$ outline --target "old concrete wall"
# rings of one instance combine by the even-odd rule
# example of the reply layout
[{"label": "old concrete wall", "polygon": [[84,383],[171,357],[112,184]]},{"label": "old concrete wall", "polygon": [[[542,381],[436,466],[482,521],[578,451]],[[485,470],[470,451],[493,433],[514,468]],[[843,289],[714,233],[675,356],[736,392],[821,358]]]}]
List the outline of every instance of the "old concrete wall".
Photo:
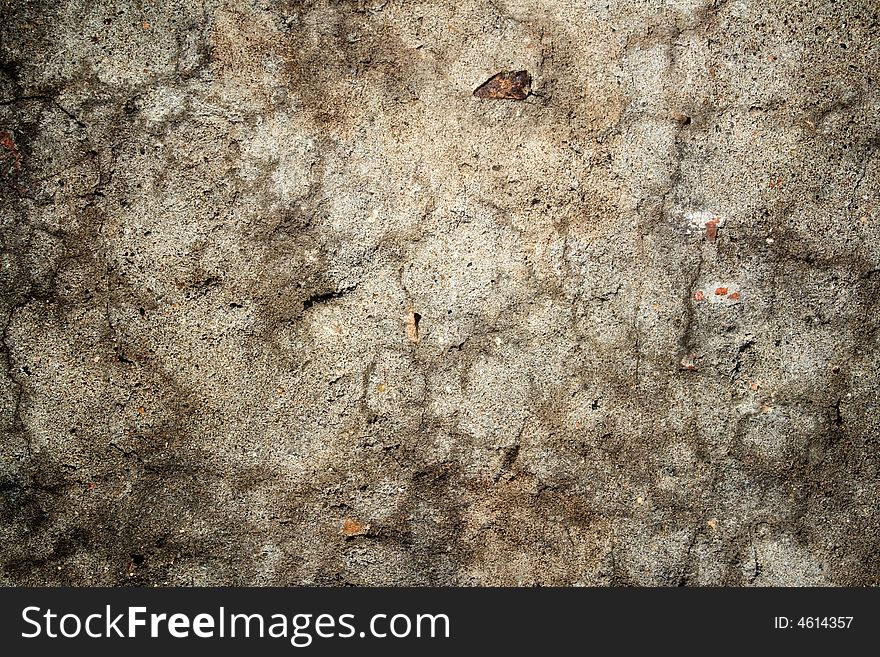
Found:
[{"label": "old concrete wall", "polygon": [[[0,380],[0,582],[7,584],[323,584],[880,585],[878,454],[880,8],[875,1],[635,0],[366,0],[3,1],[0,25],[0,316],[3,352]],[[501,70],[528,70],[533,92],[523,101],[475,98],[472,91]]]}]

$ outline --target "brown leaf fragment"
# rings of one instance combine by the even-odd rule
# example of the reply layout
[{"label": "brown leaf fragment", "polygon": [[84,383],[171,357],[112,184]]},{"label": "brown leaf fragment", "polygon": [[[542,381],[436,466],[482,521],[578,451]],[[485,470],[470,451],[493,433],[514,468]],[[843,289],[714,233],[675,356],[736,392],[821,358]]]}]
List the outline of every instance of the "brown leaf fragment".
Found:
[{"label": "brown leaf fragment", "polygon": [[490,78],[476,89],[473,93],[476,98],[505,100],[514,100],[523,101],[531,92],[531,77],[527,70],[520,71],[501,71]]}]

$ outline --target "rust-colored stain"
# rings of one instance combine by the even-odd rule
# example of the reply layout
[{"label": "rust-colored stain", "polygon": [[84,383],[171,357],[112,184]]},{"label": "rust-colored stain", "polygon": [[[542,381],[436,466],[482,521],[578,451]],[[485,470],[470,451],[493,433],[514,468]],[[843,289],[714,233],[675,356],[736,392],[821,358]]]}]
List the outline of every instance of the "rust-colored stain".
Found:
[{"label": "rust-colored stain", "polygon": [[527,70],[520,71],[501,71],[490,78],[476,89],[473,93],[475,97],[484,99],[513,100],[523,101],[531,92],[531,77]]},{"label": "rust-colored stain", "polygon": [[349,537],[364,535],[369,531],[369,525],[347,516],[343,521],[341,531],[344,536]]},{"label": "rust-colored stain", "polygon": [[728,300],[730,300],[735,301],[740,299],[740,293],[736,291],[735,291],[727,296]]},{"label": "rust-colored stain", "polygon": [[715,295],[719,296],[723,296],[728,294],[728,288],[726,287],[719,287],[715,289]]},{"label": "rust-colored stain", "polygon": [[13,172],[18,172],[21,168],[21,156],[11,132],[5,131],[0,131],[0,147],[5,152],[0,152],[0,173],[5,176],[9,175]]},{"label": "rust-colored stain", "polygon": [[408,311],[405,327],[405,332],[407,337],[410,342],[415,343],[419,343],[419,323],[421,319],[421,315],[412,309]]},{"label": "rust-colored stain", "polygon": [[695,301],[704,301],[706,297],[705,296],[704,292],[700,290],[698,290],[694,293],[693,297]]},{"label": "rust-colored stain", "polygon": [[714,242],[718,233],[719,219],[715,217],[714,219],[707,221],[705,225],[705,235],[707,240]]}]

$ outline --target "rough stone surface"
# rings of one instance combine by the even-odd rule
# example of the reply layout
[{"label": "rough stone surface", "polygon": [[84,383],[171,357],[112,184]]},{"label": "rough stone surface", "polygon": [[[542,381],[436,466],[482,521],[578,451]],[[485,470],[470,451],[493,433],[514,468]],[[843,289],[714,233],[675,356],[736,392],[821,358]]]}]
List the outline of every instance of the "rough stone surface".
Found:
[{"label": "rough stone surface", "polygon": [[[637,585],[880,585],[880,485],[878,453],[880,354],[880,8],[875,1],[640,0],[268,1],[1,0],[0,5],[0,322],[3,328],[0,386],[0,584]],[[499,71],[522,71],[531,75],[531,94],[522,102],[475,98],[472,92]]]}]

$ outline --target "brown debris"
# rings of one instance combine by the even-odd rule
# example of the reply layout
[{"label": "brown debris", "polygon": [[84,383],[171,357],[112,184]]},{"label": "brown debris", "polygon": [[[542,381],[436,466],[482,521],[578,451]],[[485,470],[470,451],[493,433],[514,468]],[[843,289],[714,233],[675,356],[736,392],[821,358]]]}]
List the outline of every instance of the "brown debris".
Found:
[{"label": "brown debris", "polygon": [[477,88],[473,93],[475,97],[484,99],[515,100],[522,101],[529,96],[531,89],[531,77],[527,70],[519,71],[502,71],[496,74]]},{"label": "brown debris", "polygon": [[728,288],[726,287],[718,287],[717,289],[716,287],[714,294],[718,296],[723,296],[728,294]]},{"label": "brown debris", "polygon": [[358,520],[348,517],[347,517],[342,521],[341,533],[348,538],[364,535],[368,532],[370,527],[368,523],[363,523]]},{"label": "brown debris", "polygon": [[714,219],[707,221],[705,225],[705,235],[707,240],[714,242],[718,234],[719,220],[718,218],[714,218]]},{"label": "brown debris", "polygon": [[680,112],[675,111],[671,115],[672,119],[678,123],[683,126],[689,125],[691,122],[691,117]]},{"label": "brown debris", "polygon": [[406,336],[411,343],[419,343],[419,323],[421,319],[421,315],[412,309],[409,309],[405,327]]}]

